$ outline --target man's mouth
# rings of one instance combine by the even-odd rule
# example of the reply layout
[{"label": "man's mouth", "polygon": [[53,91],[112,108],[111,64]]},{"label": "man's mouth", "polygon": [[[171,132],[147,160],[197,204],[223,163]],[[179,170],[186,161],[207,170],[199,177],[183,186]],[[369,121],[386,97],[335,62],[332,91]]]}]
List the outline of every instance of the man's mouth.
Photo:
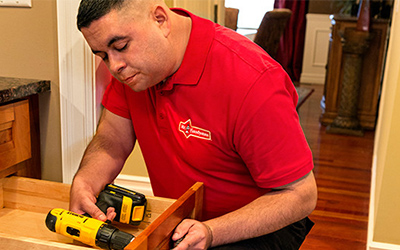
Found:
[{"label": "man's mouth", "polygon": [[133,75],[124,79],[123,80],[124,83],[127,84],[131,83],[137,75],[137,73]]}]

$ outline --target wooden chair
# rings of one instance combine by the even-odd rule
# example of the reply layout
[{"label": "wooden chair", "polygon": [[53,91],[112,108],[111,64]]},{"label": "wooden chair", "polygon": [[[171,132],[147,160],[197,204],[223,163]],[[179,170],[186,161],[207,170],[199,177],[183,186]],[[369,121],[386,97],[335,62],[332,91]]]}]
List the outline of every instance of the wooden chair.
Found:
[{"label": "wooden chair", "polygon": [[238,19],[239,9],[233,8],[225,8],[225,27],[229,28],[236,31],[237,29],[237,25]]},{"label": "wooden chair", "polygon": [[264,49],[271,57],[275,58],[279,45],[280,39],[283,34],[285,28],[292,14],[291,10],[282,8],[280,9],[275,9],[271,11],[266,12],[261,22],[254,39],[254,42]]}]

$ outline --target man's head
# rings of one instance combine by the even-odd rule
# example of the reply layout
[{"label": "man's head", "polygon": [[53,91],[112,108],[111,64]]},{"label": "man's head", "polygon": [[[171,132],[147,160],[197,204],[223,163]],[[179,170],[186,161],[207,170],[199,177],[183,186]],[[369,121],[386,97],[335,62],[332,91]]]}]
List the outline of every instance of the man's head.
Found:
[{"label": "man's head", "polygon": [[77,25],[79,30],[84,27],[88,27],[93,21],[97,20],[107,14],[112,10],[119,10],[123,7],[127,0],[82,0],[79,7],[77,18]]},{"label": "man's head", "polygon": [[135,91],[141,91],[155,85],[174,73],[179,67],[187,44],[181,43],[190,35],[190,19],[179,16],[170,11],[163,0],[82,0],[79,10],[78,19],[78,26],[92,50],[94,54],[101,57],[114,77],[131,87]]}]

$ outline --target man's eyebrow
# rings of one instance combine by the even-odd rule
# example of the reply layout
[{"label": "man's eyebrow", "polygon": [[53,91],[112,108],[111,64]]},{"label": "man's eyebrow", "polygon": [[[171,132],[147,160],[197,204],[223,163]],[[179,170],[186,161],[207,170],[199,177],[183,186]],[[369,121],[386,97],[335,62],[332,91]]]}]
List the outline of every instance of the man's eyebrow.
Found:
[{"label": "man's eyebrow", "polygon": [[[107,45],[107,47],[111,47],[112,44],[120,40],[122,40],[126,38],[126,36],[116,36],[111,39],[110,40]],[[95,54],[99,53],[102,51],[98,51],[92,50],[92,53]]]}]

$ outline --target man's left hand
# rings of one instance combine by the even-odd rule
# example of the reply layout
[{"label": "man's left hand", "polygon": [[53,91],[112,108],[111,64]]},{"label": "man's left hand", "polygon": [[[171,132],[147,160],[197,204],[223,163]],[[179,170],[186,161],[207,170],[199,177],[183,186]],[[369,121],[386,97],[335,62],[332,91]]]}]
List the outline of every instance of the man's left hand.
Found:
[{"label": "man's left hand", "polygon": [[210,228],[205,224],[201,222],[195,220],[189,219],[185,219],[178,225],[172,237],[172,241],[176,241],[184,237],[184,239],[174,248],[175,250],[196,249],[202,250],[207,249],[211,246],[212,242],[212,232]]}]

